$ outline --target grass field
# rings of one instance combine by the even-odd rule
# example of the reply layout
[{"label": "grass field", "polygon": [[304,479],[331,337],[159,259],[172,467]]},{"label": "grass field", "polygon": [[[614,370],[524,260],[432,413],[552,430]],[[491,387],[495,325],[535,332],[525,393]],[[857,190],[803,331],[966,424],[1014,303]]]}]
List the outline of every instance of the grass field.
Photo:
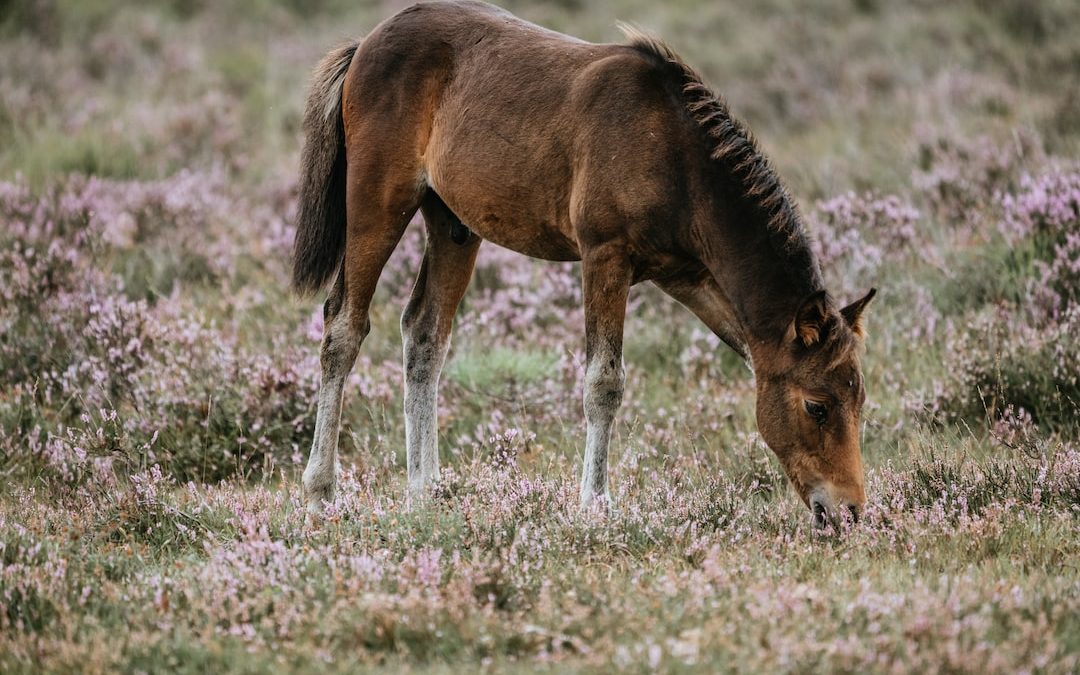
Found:
[{"label": "grass field", "polygon": [[507,2],[506,7],[531,20],[596,41],[617,40],[616,19],[662,34],[746,118],[801,205],[832,291],[844,302],[877,285],[864,361],[868,393],[863,439],[869,503],[864,521],[841,535],[818,532],[755,429],[753,374],[697,321],[651,286],[633,289],[626,333],[627,390],[612,455],[613,514],[578,511],[577,478],[584,440],[581,386],[584,343],[578,266],[535,262],[486,244],[458,320],[440,399],[442,481],[429,503],[406,508],[399,320],[423,251],[422,226],[413,225],[384,273],[367,339],[350,380],[344,412],[341,496],[318,527],[304,521],[299,480],[314,425],[322,306],[287,291],[303,101],[308,71],[340,38],[362,35],[405,3],[332,0],[0,1],[0,672],[434,671],[1076,672],[1080,665],[1080,45],[1080,5],[1070,0],[927,0],[603,1]]}]

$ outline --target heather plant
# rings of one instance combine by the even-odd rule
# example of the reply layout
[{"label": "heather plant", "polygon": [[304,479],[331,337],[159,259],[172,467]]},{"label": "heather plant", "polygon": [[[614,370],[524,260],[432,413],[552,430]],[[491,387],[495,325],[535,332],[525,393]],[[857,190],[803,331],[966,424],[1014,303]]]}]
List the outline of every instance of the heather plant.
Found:
[{"label": "heather plant", "polygon": [[970,422],[985,419],[994,425],[1006,410],[1031,417],[1035,424],[1075,436],[1079,396],[1075,383],[1080,380],[1080,365],[1075,358],[1080,297],[1077,272],[1080,255],[1080,186],[1075,169],[1054,165],[1038,175],[1023,174],[1015,190],[995,195],[1002,215],[997,229],[1009,244],[993,267],[984,264],[977,268],[984,274],[997,273],[1009,281],[1004,305],[977,313],[962,332],[951,337],[945,347],[949,354],[949,381],[930,404],[931,409]]},{"label": "heather plant", "polygon": [[895,487],[897,496],[908,504],[938,509],[943,517],[962,517],[980,514],[999,505],[1004,501],[1035,506],[1061,505],[1065,508],[1074,508],[1080,498],[1080,481],[1075,467],[1080,455],[1073,445],[1057,442],[1035,454],[1030,453],[1031,447],[1013,446],[1005,455],[970,461],[957,461],[957,457],[943,456],[930,449],[915,459],[909,481]]},{"label": "heather plant", "polygon": [[941,225],[960,230],[966,236],[985,236],[984,231],[992,227],[999,213],[988,208],[995,194],[1007,193],[1017,186],[1026,168],[1039,163],[1043,159],[1038,137],[1029,131],[1017,131],[1009,142],[983,136],[970,140],[930,135],[920,142],[918,152],[918,167],[913,174],[912,183],[920,192]]},{"label": "heather plant", "polygon": [[[278,220],[253,220],[251,250],[240,259],[219,237],[237,235],[219,224],[231,203],[220,193],[221,180],[184,173],[167,180],[150,183],[122,183],[77,177],[35,199],[25,183],[3,183],[3,217],[13,225],[4,235],[0,269],[4,282],[0,378],[20,392],[31,392],[40,402],[58,406],[60,419],[41,420],[39,426],[63,436],[74,428],[93,437],[94,429],[81,429],[83,411],[111,410],[132,440],[103,449],[108,456],[122,455],[135,466],[165,458],[179,475],[210,479],[263,466],[267,459],[291,458],[299,444],[299,436],[308,426],[304,392],[314,387],[313,370],[298,368],[295,347],[276,340],[277,347],[267,352],[246,348],[235,331],[223,330],[192,307],[169,298],[129,299],[132,286],[167,284],[154,290],[172,293],[177,284],[207,283],[215,277],[191,277],[194,259],[203,260],[201,268],[234,275],[260,248],[278,250],[288,238],[272,228]],[[131,261],[167,249],[184,261],[184,277],[165,279]],[[59,467],[62,480],[84,475],[67,469],[67,462],[46,462]],[[223,375],[245,386],[221,388]],[[151,451],[146,441],[153,436],[161,440]]]},{"label": "heather plant", "polygon": [[1038,175],[1026,174],[1022,177],[1017,191],[1001,194],[1000,199],[1004,213],[999,228],[1011,242],[1028,235],[1047,235],[1055,239],[1074,230],[1080,217],[1080,170],[1073,166],[1059,167],[1051,167]]},{"label": "heather plant", "polygon": [[[814,208],[820,224],[830,230],[853,229],[879,244],[882,254],[889,256],[902,256],[910,252],[918,234],[917,227],[920,216],[918,209],[898,195],[881,195],[870,193],[860,195],[851,192],[820,202]],[[834,255],[823,255],[822,263],[827,266],[853,256]]]},{"label": "heather plant", "polygon": [[1055,320],[1072,306],[1080,302],[1080,170],[1075,167],[1054,167],[1039,175],[1024,175],[1017,193],[1003,194],[1000,199],[1004,213],[1000,226],[1003,235],[1012,242],[1030,239],[1035,249],[1037,276],[1029,285],[1030,300],[1034,305],[1036,314]]},{"label": "heather plant", "polygon": [[0,359],[3,382],[9,386],[29,381],[37,370],[53,367],[52,359],[62,358],[64,350],[63,335],[48,318],[55,318],[55,313],[77,305],[72,297],[76,290],[94,286],[101,281],[100,276],[79,263],[95,246],[93,234],[84,231],[85,213],[74,219],[54,217],[48,197],[39,200],[22,184],[3,182],[0,186],[0,218],[6,225],[0,236],[0,312]]},{"label": "heather plant", "polygon": [[1052,260],[1039,263],[1040,273],[1039,278],[1032,284],[1031,297],[1037,308],[1053,320],[1061,318],[1061,314],[1080,304],[1080,227],[1064,234],[1063,240],[1055,244]]},{"label": "heather plant", "polygon": [[912,253],[917,241],[920,213],[916,207],[898,195],[858,194],[851,192],[817,202],[811,213],[814,249],[823,268],[828,271],[835,290],[851,295],[872,284],[886,261],[901,259]]},{"label": "heather plant", "polygon": [[995,421],[1010,407],[1030,416],[1035,424],[1076,437],[1080,432],[1077,422],[1080,411],[1080,306],[1073,305],[1060,320],[1042,329],[1028,325],[1023,315],[1000,308],[983,313],[974,319],[970,327],[947,342],[948,380],[941,394],[929,404],[930,412],[939,413],[952,420],[961,419],[976,423],[982,420]]}]

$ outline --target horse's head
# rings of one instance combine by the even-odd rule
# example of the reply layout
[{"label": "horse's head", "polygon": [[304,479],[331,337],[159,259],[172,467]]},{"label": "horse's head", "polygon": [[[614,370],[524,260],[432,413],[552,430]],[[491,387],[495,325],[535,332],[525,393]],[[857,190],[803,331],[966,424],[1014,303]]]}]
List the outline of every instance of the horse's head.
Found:
[{"label": "horse's head", "polygon": [[861,314],[876,292],[872,289],[865,297],[842,309],[835,309],[824,290],[809,296],[799,306],[782,341],[754,360],[757,382],[757,420],[761,435],[778,457],[786,473],[803,501],[812,511],[815,525],[821,527],[844,518],[857,519],[866,500],[859,433],[861,411],[866,396],[858,353],[864,336]]}]

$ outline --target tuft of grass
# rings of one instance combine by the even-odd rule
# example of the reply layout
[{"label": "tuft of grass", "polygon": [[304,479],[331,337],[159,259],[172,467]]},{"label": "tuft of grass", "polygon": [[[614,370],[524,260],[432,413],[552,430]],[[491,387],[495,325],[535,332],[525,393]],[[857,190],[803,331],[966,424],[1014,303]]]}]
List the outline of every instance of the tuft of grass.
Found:
[{"label": "tuft of grass", "polygon": [[124,179],[153,176],[157,171],[147,166],[135,140],[88,129],[72,134],[53,129],[37,129],[32,131],[15,130],[9,133],[11,143],[0,155],[0,177],[23,176],[32,186],[40,187],[49,183],[52,178],[59,175],[76,174],[105,178]]},{"label": "tuft of grass", "polygon": [[456,353],[445,370],[448,379],[468,389],[498,395],[509,395],[523,387],[538,383],[550,376],[558,361],[558,355],[549,351],[541,350],[536,351],[516,350],[503,347],[495,347],[489,351],[481,352]]}]

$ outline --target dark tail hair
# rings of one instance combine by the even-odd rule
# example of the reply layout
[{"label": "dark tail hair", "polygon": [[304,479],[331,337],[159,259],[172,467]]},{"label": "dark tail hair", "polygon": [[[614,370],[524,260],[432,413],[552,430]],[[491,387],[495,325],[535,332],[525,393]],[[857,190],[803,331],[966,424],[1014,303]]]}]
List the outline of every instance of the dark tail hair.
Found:
[{"label": "dark tail hair", "polygon": [[300,295],[309,295],[321,289],[341,264],[345,249],[346,219],[345,197],[346,165],[341,99],[344,78],[360,43],[353,41],[330,51],[314,70],[303,122],[305,140],[301,158],[301,180],[299,188],[299,203],[293,254],[292,288]]}]

